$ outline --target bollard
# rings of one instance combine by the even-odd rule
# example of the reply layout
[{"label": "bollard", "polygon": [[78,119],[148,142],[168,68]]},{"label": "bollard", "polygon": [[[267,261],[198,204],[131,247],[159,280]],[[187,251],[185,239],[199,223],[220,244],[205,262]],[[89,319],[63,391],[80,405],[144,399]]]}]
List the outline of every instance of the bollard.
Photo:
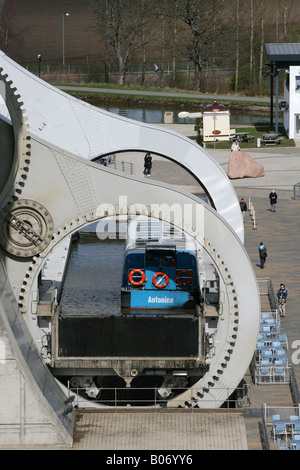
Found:
[{"label": "bollard", "polygon": [[252,219],[253,227],[253,229],[256,229],[257,227],[256,221],[255,210],[250,198],[249,196],[249,202],[248,206],[249,214]]},{"label": "bollard", "polygon": [[255,210],[253,212],[253,229],[256,229],[256,223]]}]

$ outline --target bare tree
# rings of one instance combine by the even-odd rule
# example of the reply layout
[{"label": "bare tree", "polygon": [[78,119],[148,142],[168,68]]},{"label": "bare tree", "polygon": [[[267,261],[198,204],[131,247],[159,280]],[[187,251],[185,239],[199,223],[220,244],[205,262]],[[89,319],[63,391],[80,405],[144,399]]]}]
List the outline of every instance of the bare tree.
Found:
[{"label": "bare tree", "polygon": [[165,13],[165,0],[161,0],[161,50],[160,69],[160,76],[162,79],[164,69],[165,49],[165,24],[166,20]]},{"label": "bare tree", "polygon": [[253,76],[254,56],[254,15],[253,0],[250,0],[250,49],[249,56],[250,54],[249,63],[249,68],[250,76],[251,80],[253,80]]},{"label": "bare tree", "polygon": [[119,80],[120,84],[124,84],[127,71],[128,61],[130,56],[134,50],[140,47],[141,43],[141,34],[144,22],[147,15],[147,3],[133,2],[129,0],[91,0],[92,10],[97,22],[100,35],[104,29],[106,38],[115,53],[118,62],[119,70]]},{"label": "bare tree", "polygon": [[[110,79],[110,75],[109,70],[110,70],[109,51],[109,40],[108,27],[108,23],[106,20],[105,25],[105,82],[108,83],[109,83]],[[106,18],[108,18],[109,4],[109,0],[105,0],[105,4]]]},{"label": "bare tree", "polygon": [[8,53],[10,48],[10,44],[16,44],[22,41],[22,37],[25,32],[25,28],[21,29],[17,29],[14,19],[16,14],[15,8],[12,0],[6,0],[5,2],[1,2],[0,7],[1,7],[0,30],[0,48],[3,52]]},{"label": "bare tree", "polygon": [[173,33],[174,31],[173,46],[172,56],[173,70],[173,86],[175,86],[176,82],[176,65],[177,53],[178,33],[178,0],[175,0],[174,5],[174,26]]},{"label": "bare tree", "polygon": [[265,5],[264,4],[264,0],[261,0],[261,34],[260,51],[259,80],[259,86],[260,92],[262,89],[262,82],[263,64],[264,49],[265,41],[265,26],[264,9]]},{"label": "bare tree", "polygon": [[[143,85],[145,82],[146,62],[146,39],[145,24],[143,20],[142,27],[142,75],[141,84]],[[145,6],[145,0],[142,0],[142,7],[144,10]]]},{"label": "bare tree", "polygon": [[[200,76],[202,71],[204,58],[210,55],[212,46],[216,40],[225,34],[224,11],[224,0],[208,0],[205,2],[200,2],[196,0],[178,0],[178,13],[180,18],[188,27],[190,31],[192,39],[192,47],[190,51],[190,59],[193,60],[195,67],[195,86],[198,90],[200,86]],[[217,16],[217,22],[215,20]]]},{"label": "bare tree", "polygon": [[239,19],[240,14],[239,7],[240,9],[239,0],[236,0],[236,56],[235,75],[235,91],[239,90],[238,89],[238,85],[239,67],[239,35],[240,21],[240,17]]}]

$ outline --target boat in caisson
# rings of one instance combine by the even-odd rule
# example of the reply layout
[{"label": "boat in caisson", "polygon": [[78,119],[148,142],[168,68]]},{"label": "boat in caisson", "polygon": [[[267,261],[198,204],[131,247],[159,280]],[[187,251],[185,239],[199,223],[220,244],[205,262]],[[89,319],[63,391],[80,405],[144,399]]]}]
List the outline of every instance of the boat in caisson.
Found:
[{"label": "boat in caisson", "polygon": [[197,266],[197,252],[194,240],[181,230],[170,224],[154,219],[137,218],[129,222],[124,257],[121,293],[121,307],[127,309],[167,309],[182,309],[186,310],[195,309],[200,297],[199,278]]}]

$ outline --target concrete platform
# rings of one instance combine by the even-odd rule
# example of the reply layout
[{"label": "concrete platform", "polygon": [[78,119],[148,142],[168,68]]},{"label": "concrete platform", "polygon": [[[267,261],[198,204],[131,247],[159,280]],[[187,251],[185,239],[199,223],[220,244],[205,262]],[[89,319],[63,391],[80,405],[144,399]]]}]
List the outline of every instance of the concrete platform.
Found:
[{"label": "concrete platform", "polygon": [[136,451],[151,450],[179,450],[183,451],[192,450],[247,450],[247,440],[243,412],[239,411],[215,410],[211,412],[196,410],[180,410],[166,411],[162,411],[86,412],[77,412],[74,439],[73,450],[132,450]]}]

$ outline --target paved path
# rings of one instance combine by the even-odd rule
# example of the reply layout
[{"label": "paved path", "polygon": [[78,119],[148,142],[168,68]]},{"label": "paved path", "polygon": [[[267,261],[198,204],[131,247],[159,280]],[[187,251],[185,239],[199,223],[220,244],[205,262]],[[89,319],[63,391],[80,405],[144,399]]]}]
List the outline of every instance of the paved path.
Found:
[{"label": "paved path", "polygon": [[254,103],[270,103],[270,97],[249,97],[245,96],[223,95],[217,95],[198,93],[188,93],[157,91],[133,90],[119,89],[115,89],[96,87],[89,87],[75,86],[61,85],[56,87],[64,91],[78,91],[91,93],[97,93],[133,95],[139,95],[157,97],[163,97],[199,99],[206,99],[220,101],[239,101]]},{"label": "paved path", "polygon": [[[266,197],[272,189],[275,189],[280,198],[290,198],[293,194],[293,189],[294,185],[300,182],[300,140],[298,139],[295,147],[269,147],[253,148],[246,151],[252,157],[254,161],[264,166],[265,175],[260,178],[247,178],[230,180],[238,195],[247,196],[253,196],[251,195]],[[153,165],[151,178],[160,181],[175,185],[194,193],[199,193],[199,184],[192,176],[178,165],[161,157],[153,155]],[[135,163],[136,176],[143,176],[143,165],[144,153],[122,153],[117,156],[119,161],[127,161]],[[186,124],[160,124],[159,127],[163,127],[182,134],[192,139],[196,139],[196,133],[194,130],[194,125]],[[227,175],[230,150],[211,149],[206,150],[218,163]]]},{"label": "paved path", "polygon": [[[257,278],[271,278],[275,293],[279,288],[279,284],[284,283],[289,289],[287,304],[287,317],[281,321],[281,330],[287,334],[289,341],[291,353],[300,348],[300,245],[300,199],[293,200],[291,195],[279,199],[276,212],[271,213],[268,198],[268,192],[266,191],[265,197],[258,197],[252,196],[251,200],[255,207],[257,223],[257,228],[255,231],[250,225],[245,232],[245,246],[253,265]],[[262,240],[267,247],[268,255],[264,270],[259,267],[258,246]],[[300,385],[300,365],[294,364],[294,369]],[[292,349],[293,341],[299,341],[299,346]],[[300,360],[300,351],[298,356]]]}]

